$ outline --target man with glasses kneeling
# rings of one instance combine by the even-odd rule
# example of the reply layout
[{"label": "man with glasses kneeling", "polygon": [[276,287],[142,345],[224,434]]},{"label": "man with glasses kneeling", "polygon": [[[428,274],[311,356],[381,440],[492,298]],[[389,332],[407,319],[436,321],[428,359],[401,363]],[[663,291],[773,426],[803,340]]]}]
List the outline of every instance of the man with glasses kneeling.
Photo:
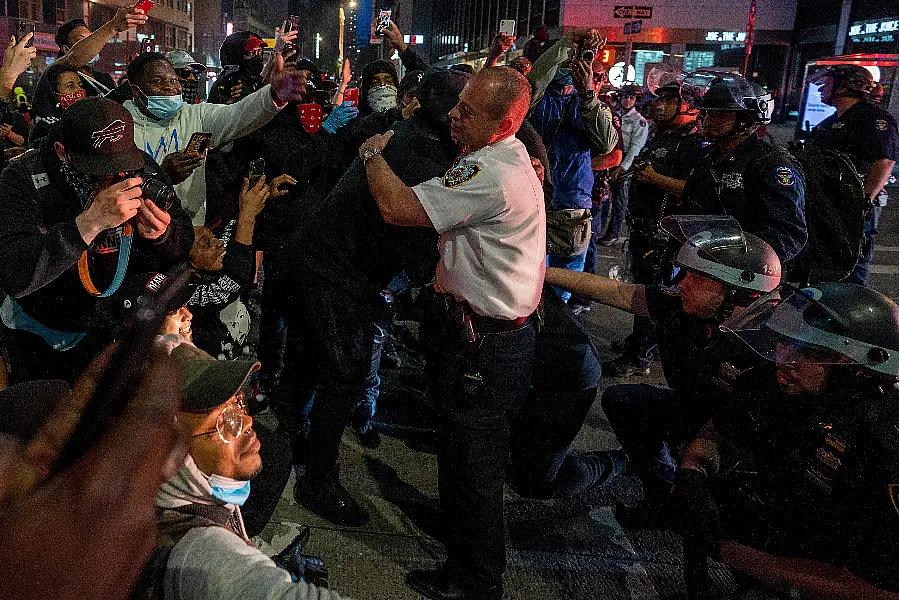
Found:
[{"label": "man with glasses kneeling", "polygon": [[[219,361],[189,343],[181,343],[170,352],[179,367],[182,405],[177,417],[189,436],[189,453],[184,464],[175,475],[161,486],[156,498],[159,547],[145,569],[141,584],[149,597],[176,599],[241,599],[270,597],[327,600],[340,600],[338,594],[303,581],[302,566],[310,561],[292,547],[287,551],[300,567],[285,571],[249,542],[240,509],[249,496],[252,478],[263,469],[259,441],[253,428],[253,418],[247,413],[242,390],[248,376],[260,366],[257,361]],[[280,555],[274,559],[281,565],[289,557]]]}]

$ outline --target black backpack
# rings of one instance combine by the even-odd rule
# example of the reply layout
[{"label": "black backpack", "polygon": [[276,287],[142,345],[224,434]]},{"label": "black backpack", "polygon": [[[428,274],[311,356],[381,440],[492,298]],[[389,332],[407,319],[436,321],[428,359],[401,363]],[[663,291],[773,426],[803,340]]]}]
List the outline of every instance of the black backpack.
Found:
[{"label": "black backpack", "polygon": [[869,205],[865,197],[863,184],[853,164],[845,154],[824,148],[808,141],[790,143],[789,150],[804,170],[806,187],[805,202],[805,215],[809,241],[799,254],[784,265],[784,270],[788,280],[802,284],[829,281],[841,281],[851,274],[858,261],[862,248],[865,213]]}]

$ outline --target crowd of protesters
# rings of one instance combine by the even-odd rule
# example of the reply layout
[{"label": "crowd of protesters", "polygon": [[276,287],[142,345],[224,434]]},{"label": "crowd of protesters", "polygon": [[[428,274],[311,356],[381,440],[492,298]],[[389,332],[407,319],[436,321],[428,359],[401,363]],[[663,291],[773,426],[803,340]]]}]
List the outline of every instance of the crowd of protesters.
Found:
[{"label": "crowd of protesters", "polygon": [[[272,50],[258,32],[235,32],[221,46],[222,72],[206,95],[207,69],[186,52],[141,52],[118,83],[90,66],[112,37],[148,21],[141,8],[125,7],[95,32],[76,19],[56,33],[61,56],[39,77],[31,103],[9,102],[0,131],[5,150],[0,178],[0,532],[0,570],[11,598],[341,598],[327,587],[327,558],[303,554],[303,538],[269,558],[250,541],[265,528],[293,472],[297,503],[338,526],[363,527],[371,517],[340,480],[339,447],[348,426],[366,447],[380,443],[376,419],[381,369],[401,364],[392,346],[400,321],[419,321],[413,337],[429,380],[426,403],[436,436],[418,442],[437,453],[444,564],[408,573],[407,584],[427,599],[501,599],[506,561],[503,485],[527,498],[550,499],[585,493],[624,475],[640,478],[643,501],[615,508],[622,526],[672,529],[683,536],[686,589],[699,598],[711,594],[710,558],[728,565],[740,587],[829,598],[899,598],[899,305],[865,285],[886,186],[899,153],[896,119],[877,105],[877,84],[863,67],[831,67],[817,74],[823,101],[837,109],[801,146],[783,148],[766,139],[770,96],[758,86],[726,71],[655,72],[652,86],[612,86],[597,56],[606,41],[596,30],[574,31],[554,41],[542,26],[513,60],[515,37],[497,34],[482,69],[430,67],[392,22],[382,32],[404,67],[379,59],[330,79],[281,32]],[[603,390],[601,404],[623,449],[571,452],[598,394],[601,373],[622,379],[647,375],[658,358],[668,387],[623,382]],[[615,359],[603,364],[581,317],[595,301],[634,314],[634,326]],[[36,55],[29,36],[10,40],[0,74],[0,97],[13,98],[14,83]],[[620,248],[630,269],[616,280],[597,273],[600,248]],[[262,410],[272,411],[276,431],[253,420]]]}]

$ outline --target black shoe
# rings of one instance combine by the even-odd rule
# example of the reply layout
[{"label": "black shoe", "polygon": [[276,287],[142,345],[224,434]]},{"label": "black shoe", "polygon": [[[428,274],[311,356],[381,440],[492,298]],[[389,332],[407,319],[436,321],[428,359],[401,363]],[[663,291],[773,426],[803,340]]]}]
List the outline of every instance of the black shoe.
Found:
[{"label": "black shoe", "polygon": [[610,349],[614,352],[619,354],[623,353],[626,347],[626,342],[623,340],[619,341],[615,341],[610,344]]},{"label": "black shoe", "polygon": [[586,468],[588,468],[591,475],[591,480],[585,491],[591,490],[607,484],[627,471],[628,461],[626,453],[620,450],[609,450],[607,451],[591,451],[581,454],[580,458]]},{"label": "black shoe", "polygon": [[619,241],[619,236],[605,236],[601,238],[596,242],[602,246],[612,246],[616,245]]},{"label": "black shoe", "polygon": [[366,447],[374,449],[379,447],[381,443],[381,437],[379,432],[371,426],[366,432],[361,432],[354,430],[361,444]]},{"label": "black shoe", "polygon": [[602,374],[606,376],[622,378],[627,378],[635,375],[642,376],[650,376],[650,366],[642,367],[637,365],[626,359],[620,357],[612,361],[604,361],[602,364]]},{"label": "black shoe", "polygon": [[462,587],[448,577],[443,570],[426,570],[418,569],[409,573],[406,577],[406,584],[420,594],[433,600],[500,600],[502,596],[502,586],[494,586],[472,590]]},{"label": "black shoe", "polygon": [[369,520],[369,514],[352,497],[339,481],[336,472],[332,475],[323,480],[311,479],[307,476],[294,487],[294,498],[301,505],[312,512],[337,525],[352,527],[364,526]]}]

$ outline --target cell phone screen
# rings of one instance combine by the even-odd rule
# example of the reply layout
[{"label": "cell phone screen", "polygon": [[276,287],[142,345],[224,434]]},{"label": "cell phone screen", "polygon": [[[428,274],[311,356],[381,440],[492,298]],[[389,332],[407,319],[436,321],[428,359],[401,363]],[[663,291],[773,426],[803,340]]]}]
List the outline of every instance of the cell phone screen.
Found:
[{"label": "cell phone screen", "polygon": [[203,153],[207,148],[211,134],[203,132],[196,132],[191,137],[187,146],[186,151],[190,152]]},{"label": "cell phone screen", "polygon": [[251,188],[255,186],[259,179],[265,175],[265,163],[264,159],[260,158],[259,159],[255,159],[250,162],[250,168],[248,176],[249,181],[249,185]]}]

